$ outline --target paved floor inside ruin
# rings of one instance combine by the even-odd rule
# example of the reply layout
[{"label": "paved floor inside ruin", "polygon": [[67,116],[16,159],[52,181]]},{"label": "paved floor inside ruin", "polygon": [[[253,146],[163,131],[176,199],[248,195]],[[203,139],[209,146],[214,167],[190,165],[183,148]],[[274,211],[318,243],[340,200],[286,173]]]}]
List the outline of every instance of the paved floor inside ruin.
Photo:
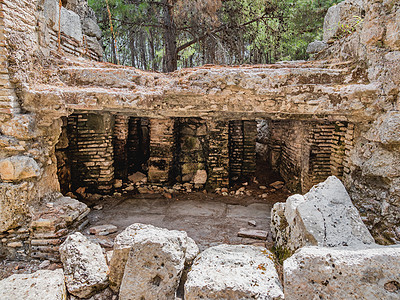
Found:
[{"label": "paved floor inside ruin", "polygon": [[[270,212],[274,203],[287,200],[288,192],[283,189],[269,194],[265,199],[255,196],[224,196],[213,194],[205,194],[201,192],[186,194],[177,194],[170,200],[159,194],[133,195],[106,197],[99,203],[104,207],[100,210],[92,210],[89,216],[90,226],[84,231],[88,234],[88,228],[94,225],[112,224],[118,227],[118,233],[133,223],[143,223],[165,228],[186,231],[196,242],[202,251],[208,247],[224,243],[233,244],[252,244],[260,241],[252,239],[238,237],[237,233],[242,228],[270,231]],[[106,243],[112,240],[116,234],[103,237],[99,236],[93,237],[100,242]],[[256,228],[248,224],[249,221],[256,221]]]}]

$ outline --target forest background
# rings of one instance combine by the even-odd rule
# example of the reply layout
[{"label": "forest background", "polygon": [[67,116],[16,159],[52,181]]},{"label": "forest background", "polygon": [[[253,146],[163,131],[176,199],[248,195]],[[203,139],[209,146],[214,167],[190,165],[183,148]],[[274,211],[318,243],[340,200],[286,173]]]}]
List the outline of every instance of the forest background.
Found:
[{"label": "forest background", "polygon": [[342,0],[89,0],[89,4],[94,10],[103,33],[103,39],[106,61],[131,66],[145,70],[171,72],[180,68],[192,67],[207,64],[233,65],[254,64],[267,64],[285,60],[304,60],[308,58],[306,51],[307,45],[311,42],[322,38],[324,17],[329,7]]}]

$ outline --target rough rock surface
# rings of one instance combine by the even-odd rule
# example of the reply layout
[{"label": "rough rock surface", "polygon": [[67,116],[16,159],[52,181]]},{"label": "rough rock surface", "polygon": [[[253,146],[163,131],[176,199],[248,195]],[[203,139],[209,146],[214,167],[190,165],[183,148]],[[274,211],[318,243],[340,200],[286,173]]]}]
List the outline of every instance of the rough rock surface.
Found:
[{"label": "rough rock surface", "polygon": [[329,41],[330,39],[335,37],[339,34],[342,27],[347,25],[352,27],[355,23],[355,17],[359,17],[361,18],[364,5],[364,0],[347,0],[331,7],[330,7],[325,18],[324,23],[324,33],[323,38],[325,42]]},{"label": "rough rock surface", "polygon": [[201,253],[195,260],[185,285],[185,299],[191,300],[200,299],[230,299],[234,300],[245,299],[283,299],[283,292],[273,260],[273,255],[267,250],[260,247],[239,245],[222,245],[210,248]]},{"label": "rough rock surface", "polygon": [[290,196],[287,200],[284,213],[284,219],[282,213],[282,204],[276,204],[272,212],[272,217],[271,226],[278,246],[289,248],[291,250],[295,250],[306,245],[314,245],[331,247],[344,246],[352,246],[366,244],[373,244],[374,240],[366,227],[363,223],[357,210],[352,203],[350,198],[345,188],[339,179],[334,176],[330,176],[326,181],[315,186],[304,196],[298,195]]},{"label": "rough rock surface", "polygon": [[396,246],[380,247],[376,246],[369,248],[362,247],[350,248],[331,248],[309,247],[302,248],[284,262],[285,298],[293,300],[308,299],[361,299],[370,300],[381,299],[392,300],[399,299],[400,291],[400,247]]},{"label": "rough rock surface", "polygon": [[0,282],[0,299],[5,300],[13,300],[17,299],[30,300],[67,300],[67,295],[64,280],[64,275],[62,269],[58,269],[53,271],[47,270],[41,270],[31,274],[21,274],[13,275],[1,281]]},{"label": "rough rock surface", "polygon": [[113,254],[110,265],[110,281],[112,289],[119,292],[120,299],[156,299],[173,299],[181,277],[185,264],[192,260],[198,251],[198,248],[194,245],[194,241],[188,238],[186,233],[182,231],[169,230],[155,227],[150,225],[138,224],[133,224],[127,228],[116,237]]},{"label": "rough rock surface", "polygon": [[105,257],[100,246],[90,241],[80,233],[76,233],[69,236],[66,240],[60,247],[61,259],[63,263],[67,288],[70,293],[81,298],[88,298],[98,291],[105,288],[108,284],[108,268]]},{"label": "rough rock surface", "polygon": [[40,168],[36,161],[30,157],[22,156],[15,156],[0,160],[0,179],[7,181],[18,181],[31,178],[38,177],[40,174]]}]

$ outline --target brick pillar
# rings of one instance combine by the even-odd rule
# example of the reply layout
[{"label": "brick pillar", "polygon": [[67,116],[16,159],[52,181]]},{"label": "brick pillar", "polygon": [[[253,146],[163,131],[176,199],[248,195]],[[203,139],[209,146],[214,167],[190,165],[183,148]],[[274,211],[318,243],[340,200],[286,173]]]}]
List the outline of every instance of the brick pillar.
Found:
[{"label": "brick pillar", "polygon": [[138,171],[138,162],[137,155],[139,151],[140,145],[139,136],[139,132],[140,118],[136,118],[132,117],[129,120],[129,124],[128,145],[127,143],[128,151],[128,173],[131,174],[137,171]]},{"label": "brick pillar", "polygon": [[229,186],[229,151],[228,147],[229,141],[229,121],[219,120],[217,121],[208,121],[209,139],[208,171],[208,181],[207,185],[208,189],[213,189],[217,187],[225,187]]},{"label": "brick pillar", "polygon": [[205,120],[194,118],[181,118],[179,121],[179,135],[177,142],[179,145],[180,152],[177,158],[183,182],[187,182],[192,180],[198,170],[206,170],[207,150],[207,126]]},{"label": "brick pillar", "polygon": [[240,178],[242,174],[243,156],[243,126],[243,122],[240,120],[229,121],[229,155],[230,175],[231,179],[236,180]]},{"label": "brick pillar", "polygon": [[150,126],[150,157],[148,163],[148,181],[154,184],[164,184],[169,182],[169,175],[172,167],[174,155],[174,119],[150,119],[149,128]]},{"label": "brick pillar", "polygon": [[119,179],[125,179],[128,174],[128,151],[127,146],[129,130],[129,117],[122,115],[115,116],[114,135],[114,159],[115,177]]},{"label": "brick pillar", "polygon": [[114,178],[114,160],[112,139],[113,137],[113,119],[111,115],[106,113],[102,114],[75,114],[68,118],[68,132],[70,139],[70,152],[72,164],[71,170],[72,184],[73,190],[82,187],[87,187],[90,192],[100,192],[107,193],[111,191]]},{"label": "brick pillar", "polygon": [[254,176],[256,171],[256,151],[257,129],[257,124],[255,120],[251,121],[243,121],[243,158],[242,175],[246,177]]}]

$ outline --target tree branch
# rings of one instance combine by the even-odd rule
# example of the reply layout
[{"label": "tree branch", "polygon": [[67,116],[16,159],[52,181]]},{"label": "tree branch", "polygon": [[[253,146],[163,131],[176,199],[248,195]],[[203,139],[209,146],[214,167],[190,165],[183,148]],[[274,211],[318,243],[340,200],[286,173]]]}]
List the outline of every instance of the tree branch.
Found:
[{"label": "tree branch", "polygon": [[[198,37],[178,47],[177,50],[178,53],[183,50],[191,46],[196,43],[205,39],[209,36],[213,34],[215,34],[229,28],[227,24],[221,26]],[[265,14],[263,15],[258,17],[254,19],[242,24],[238,26],[237,27],[237,28],[241,28],[247,26],[251,24],[267,17]]]}]

